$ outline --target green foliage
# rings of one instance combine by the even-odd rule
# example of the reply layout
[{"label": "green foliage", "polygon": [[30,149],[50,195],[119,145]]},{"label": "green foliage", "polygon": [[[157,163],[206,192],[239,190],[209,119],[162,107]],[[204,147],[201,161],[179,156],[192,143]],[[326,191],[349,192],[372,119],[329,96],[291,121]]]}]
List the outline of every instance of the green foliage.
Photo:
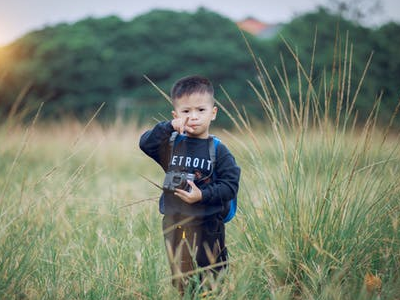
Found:
[{"label": "green foliage", "polygon": [[[104,101],[104,107],[100,116],[101,120],[112,120],[117,117],[134,118],[140,123],[153,117],[170,116],[170,107],[158,92],[144,79],[144,74],[167,93],[174,81],[183,76],[194,73],[209,76],[216,88],[216,98],[224,102],[226,96],[218,86],[223,86],[239,107],[244,106],[251,119],[262,119],[263,115],[255,102],[256,97],[245,81],[255,81],[257,73],[241,33],[232,21],[202,7],[194,13],[155,10],[126,22],[114,16],[97,19],[89,18],[73,24],[60,24],[30,33],[0,50],[0,114],[4,116],[11,111],[14,103],[22,97],[29,110],[44,101],[44,118],[55,118],[73,115],[86,120]],[[299,90],[300,85],[307,86],[307,81],[298,81],[298,65],[293,60],[288,47],[292,47],[307,72],[313,64],[312,82],[317,89],[325,84],[329,85],[333,77],[332,68],[341,65],[337,72],[343,72],[346,47],[351,48],[351,76],[349,82],[349,95],[354,96],[361,78],[364,80],[356,107],[360,119],[365,120],[375,99],[383,92],[380,122],[387,122],[399,96],[396,79],[400,76],[400,61],[397,51],[400,45],[398,24],[392,23],[371,30],[321,10],[297,17],[283,27],[279,36],[265,41],[245,34],[257,60],[261,58],[270,74],[270,80],[275,84],[276,92],[272,96],[280,95],[284,106],[288,107],[287,88],[281,81],[286,75],[291,96],[297,99],[300,92],[306,94],[306,89]],[[225,115],[221,115],[216,124],[226,126],[231,124]],[[371,52],[375,52],[366,75],[362,76]],[[317,33],[315,54],[313,57],[315,32]],[[339,92],[335,85],[330,94]],[[336,106],[335,102],[330,102],[333,112]],[[25,88],[29,92],[21,93]]]},{"label": "green foliage", "polygon": [[2,51],[10,52],[6,67],[1,70],[5,75],[1,82],[2,86],[1,91],[7,91],[6,99],[9,107],[25,84],[33,82],[29,95],[35,101],[47,101],[44,109],[49,115],[58,116],[72,113],[81,117],[92,113],[102,102],[106,102],[104,115],[114,117],[120,104],[132,111],[143,111],[142,106],[150,106],[155,117],[160,112],[169,114],[170,109],[166,103],[158,100],[160,96],[144,78],[145,74],[164,89],[168,90],[174,81],[186,74],[200,73],[211,78],[217,86],[221,84],[232,88],[232,92],[239,97],[244,98],[243,88],[237,87],[236,83],[240,80],[245,80],[248,73],[240,71],[251,69],[252,64],[235,24],[231,21],[205,9],[199,9],[195,14],[156,10],[127,22],[114,17],[98,19],[86,19],[72,25],[62,24],[29,34]]},{"label": "green foliage", "polygon": [[[383,93],[381,108],[381,116],[380,120],[382,124],[387,123],[398,102],[400,94],[394,81],[399,71],[398,65],[400,61],[393,51],[400,46],[398,35],[400,28],[399,24],[391,23],[376,29],[369,29],[352,22],[331,14],[321,8],[317,12],[305,14],[293,20],[283,28],[280,34],[284,41],[277,39],[273,41],[274,53],[281,53],[284,64],[280,69],[281,74],[287,73],[289,79],[291,96],[296,99],[301,94],[305,97],[308,83],[306,79],[299,82],[297,76],[297,64],[289,50],[289,46],[294,51],[306,72],[310,74],[310,79],[317,93],[321,92],[323,87],[333,85],[328,97],[331,107],[332,116],[334,116],[337,104],[333,99],[335,94],[341,92],[337,80],[347,76],[347,82],[342,86],[349,92],[343,108],[357,96],[359,100],[354,104],[360,120],[365,121],[376,99]],[[280,80],[273,70],[269,68],[273,83],[278,85],[279,94],[283,96],[283,88],[278,84]],[[303,87],[303,93],[299,90],[300,82]],[[372,54],[372,62],[368,64],[369,59]],[[279,61],[277,55],[274,61]],[[366,69],[366,76],[363,75]],[[391,64],[391,68],[386,67]],[[360,90],[356,93],[359,86]]]}]

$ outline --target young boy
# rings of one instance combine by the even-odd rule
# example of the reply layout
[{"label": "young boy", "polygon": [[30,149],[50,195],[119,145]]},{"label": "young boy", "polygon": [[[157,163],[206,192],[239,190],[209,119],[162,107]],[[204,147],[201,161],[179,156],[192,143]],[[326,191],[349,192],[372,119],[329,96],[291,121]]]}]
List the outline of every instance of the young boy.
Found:
[{"label": "young boy", "polygon": [[[194,270],[199,267],[209,270],[215,275],[221,270],[227,267],[228,254],[225,244],[225,229],[222,215],[228,201],[236,197],[239,186],[240,169],[237,165],[234,158],[225,145],[219,143],[216,150],[215,165],[211,160],[209,143],[213,143],[213,139],[209,134],[210,122],[216,119],[217,111],[215,104],[213,87],[209,79],[199,76],[189,76],[176,81],[171,90],[171,96],[173,104],[172,120],[158,123],[153,129],[146,132],[140,137],[140,148],[160,165],[166,173],[166,179],[164,183],[164,190],[160,198],[160,212],[164,214],[163,221],[163,231],[167,253],[173,277],[173,283],[182,294]],[[185,135],[174,142],[170,137],[174,134]],[[193,174],[194,180],[186,180],[186,174]]]}]

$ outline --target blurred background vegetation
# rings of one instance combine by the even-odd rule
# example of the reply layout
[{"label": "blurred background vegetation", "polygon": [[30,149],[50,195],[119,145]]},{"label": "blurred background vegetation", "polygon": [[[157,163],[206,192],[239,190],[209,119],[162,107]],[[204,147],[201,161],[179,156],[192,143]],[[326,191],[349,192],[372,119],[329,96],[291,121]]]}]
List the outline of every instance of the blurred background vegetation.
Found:
[{"label": "blurred background vegetation", "polygon": [[[219,86],[222,86],[239,107],[244,107],[253,120],[261,120],[264,115],[253,90],[246,81],[257,82],[257,71],[244,39],[236,23],[203,7],[193,13],[164,10],[155,10],[128,21],[123,20],[116,16],[84,19],[72,24],[63,23],[32,32],[0,49],[0,119],[23,110],[28,117],[44,101],[41,120],[52,120],[64,117],[86,120],[105,102],[98,119],[104,123],[117,120],[133,121],[139,124],[161,116],[170,116],[171,107],[155,88],[145,79],[145,75],[167,93],[174,81],[188,74],[201,74],[210,78],[215,86],[217,99],[223,102],[228,97]],[[337,12],[341,9],[351,13],[346,7],[340,7],[336,12],[324,8],[297,17],[287,24],[281,24],[275,35],[263,38],[243,33],[257,59],[261,59],[276,86],[277,94],[281,95],[286,93],[279,76],[287,76],[286,81],[291,83],[290,90],[293,99],[299,99],[299,84],[308,85],[298,81],[297,65],[289,49],[295,51],[307,73],[313,65],[312,86],[329,85],[334,72],[344,72],[340,66],[346,47],[352,47],[351,70],[349,84],[350,98],[355,94],[360,80],[367,65],[368,70],[358,95],[355,111],[361,121],[366,119],[377,98],[382,94],[379,122],[383,124],[387,123],[396,107],[399,97],[400,59],[400,24],[388,23],[376,28],[362,27],[355,17],[351,19]],[[229,118],[221,115],[216,125],[230,125]],[[371,65],[367,63],[372,53]],[[400,127],[400,122],[396,121],[395,127]]]}]

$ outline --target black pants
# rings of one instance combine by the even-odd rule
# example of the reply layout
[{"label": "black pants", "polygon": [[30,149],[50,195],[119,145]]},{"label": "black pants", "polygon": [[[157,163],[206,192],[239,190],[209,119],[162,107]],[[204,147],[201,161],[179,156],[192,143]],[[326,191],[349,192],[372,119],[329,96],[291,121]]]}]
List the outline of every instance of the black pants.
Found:
[{"label": "black pants", "polygon": [[221,217],[215,215],[202,218],[187,217],[180,215],[165,215],[163,219],[163,230],[167,254],[173,277],[172,283],[182,293],[193,274],[199,274],[195,272],[196,268],[204,268],[204,272],[200,272],[200,279],[205,273],[211,273],[216,276],[221,270],[226,268],[228,263],[228,252],[225,246],[225,227]]}]

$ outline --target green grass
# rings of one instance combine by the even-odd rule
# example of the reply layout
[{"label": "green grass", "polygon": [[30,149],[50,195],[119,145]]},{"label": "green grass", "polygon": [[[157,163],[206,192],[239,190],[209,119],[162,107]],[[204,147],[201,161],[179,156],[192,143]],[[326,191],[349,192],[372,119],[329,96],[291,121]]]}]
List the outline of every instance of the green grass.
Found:
[{"label": "green grass", "polygon": [[[398,143],[388,143],[387,147],[372,148],[367,152],[358,152],[359,145],[363,144],[363,137],[352,136],[336,139],[334,148],[330,142],[331,136],[308,134],[302,137],[302,146],[287,145],[287,155],[276,154],[270,161],[265,160],[260,164],[260,158],[254,153],[253,167],[244,168],[244,181],[242,185],[242,198],[250,202],[243,204],[234,230],[242,234],[236,234],[238,256],[249,256],[260,273],[254,278],[250,279],[253,284],[262,283],[258,288],[254,286],[249,290],[258,293],[251,297],[260,298],[268,294],[273,298],[283,290],[288,296],[283,299],[291,299],[297,295],[303,299],[353,299],[363,291],[363,278],[368,271],[378,275],[383,281],[382,297],[390,299],[399,294],[399,271],[400,263],[398,222],[400,217],[399,160]],[[274,147],[263,145],[261,149],[267,149],[274,153]],[[264,289],[264,294],[260,293],[260,289]]]},{"label": "green grass", "polygon": [[[26,134],[24,130],[16,128],[9,132],[1,130],[0,209],[0,296],[6,299],[174,299],[177,295],[170,283],[161,230],[161,217],[157,210],[158,189],[138,175],[143,175],[157,182],[163,180],[160,168],[139,151],[137,144],[141,130],[133,128],[104,128],[94,125],[81,134],[84,129],[75,123],[45,127],[35,126]],[[299,135],[286,133],[284,141],[270,132],[254,132],[258,139],[253,141],[250,134],[218,134],[233,151],[243,172],[240,191],[238,216],[227,226],[227,237],[231,258],[231,270],[217,291],[219,299],[359,299],[378,297],[377,293],[369,295],[364,291],[363,278],[368,271],[378,275],[383,283],[380,297],[393,300],[399,293],[400,248],[399,219],[400,212],[399,149],[397,140],[389,138],[381,145],[382,134],[372,134],[366,151],[364,146],[367,135],[360,134],[336,136],[332,133],[323,134],[311,130]],[[285,143],[283,152],[279,143]]]},{"label": "green grass", "polygon": [[[290,86],[283,78],[281,84],[288,90],[285,95],[276,94],[275,83],[270,82],[268,72],[260,62],[255,61],[259,74],[259,83],[251,83],[266,118],[264,124],[250,123],[246,110],[236,108],[233,101],[219,107],[229,115],[236,127],[232,132],[215,132],[232,151],[242,169],[237,217],[227,225],[227,243],[230,254],[230,271],[222,280],[214,283],[215,292],[207,299],[400,299],[400,154],[398,133],[375,127],[379,108],[379,98],[369,118],[362,126],[354,122],[354,104],[357,94],[349,95],[350,58],[344,55],[336,74],[343,72],[336,80],[323,77],[323,92],[316,92],[312,71],[306,72],[294,54],[298,67],[300,99],[290,99]],[[103,127],[94,122],[84,126],[75,122],[56,124],[34,124],[24,127],[15,122],[2,124],[0,130],[0,299],[177,299],[178,295],[170,283],[171,279],[164,248],[157,202],[160,190],[143,177],[159,183],[164,179],[161,169],[138,149],[138,139],[143,130],[132,126]],[[363,278],[370,273],[382,281],[381,289],[367,291]]]}]

